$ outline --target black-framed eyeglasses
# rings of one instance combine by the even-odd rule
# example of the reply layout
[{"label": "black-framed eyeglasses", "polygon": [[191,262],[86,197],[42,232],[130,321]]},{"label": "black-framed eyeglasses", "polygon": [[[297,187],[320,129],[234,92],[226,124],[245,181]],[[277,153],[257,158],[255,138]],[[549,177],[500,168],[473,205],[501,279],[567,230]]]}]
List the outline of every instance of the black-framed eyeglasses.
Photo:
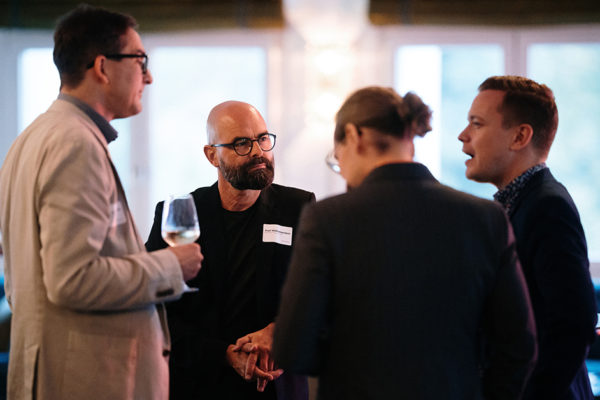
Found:
[{"label": "black-framed eyeglasses", "polygon": [[328,167],[334,172],[338,174],[340,174],[341,170],[338,159],[337,158],[335,154],[335,150],[332,149],[327,155],[325,159],[325,161]]},{"label": "black-framed eyeglasses", "polygon": [[274,148],[276,140],[276,135],[271,133],[264,133],[259,135],[256,139],[244,138],[239,138],[230,143],[222,144],[211,144],[210,147],[226,147],[231,148],[240,156],[245,156],[251,153],[253,146],[254,142],[256,142],[262,151],[270,151]]},{"label": "black-framed eyeglasses", "polygon": [[[104,54],[105,58],[116,60],[120,60],[124,58],[142,58],[143,60],[141,64],[140,64],[143,74],[146,74],[148,70],[148,55],[144,53],[134,53],[130,54],[124,53],[120,53],[116,54]],[[95,60],[88,64],[87,69],[92,68],[94,64]]]}]

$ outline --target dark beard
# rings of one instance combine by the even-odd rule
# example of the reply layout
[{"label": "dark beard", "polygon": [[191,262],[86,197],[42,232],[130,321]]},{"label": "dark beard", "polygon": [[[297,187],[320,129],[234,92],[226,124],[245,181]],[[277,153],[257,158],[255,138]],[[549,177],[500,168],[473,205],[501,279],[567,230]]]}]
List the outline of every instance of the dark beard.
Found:
[{"label": "dark beard", "polygon": [[[221,168],[221,172],[225,178],[235,189],[242,190],[261,190],[272,184],[274,177],[274,167],[271,161],[264,157],[256,157],[250,159],[248,162],[238,167],[229,166],[220,159]],[[261,163],[265,164],[266,168],[257,170],[250,172],[250,169],[256,165]]]}]

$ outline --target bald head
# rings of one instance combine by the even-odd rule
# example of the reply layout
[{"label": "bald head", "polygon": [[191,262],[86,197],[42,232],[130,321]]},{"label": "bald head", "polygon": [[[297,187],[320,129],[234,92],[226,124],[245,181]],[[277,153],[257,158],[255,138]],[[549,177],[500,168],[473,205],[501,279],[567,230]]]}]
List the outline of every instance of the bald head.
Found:
[{"label": "bald head", "polygon": [[[272,183],[274,174],[273,157],[272,149],[275,143],[275,136],[269,133],[264,120],[256,108],[247,103],[236,101],[227,101],[216,106],[211,110],[207,122],[207,129],[208,143],[204,148],[204,152],[209,162],[219,170],[219,189],[222,197],[231,192],[239,194],[240,191],[251,190],[255,191],[263,189]],[[256,200],[257,193],[251,195]]]},{"label": "bald head", "polygon": [[235,139],[236,137],[253,136],[258,133],[262,133],[267,131],[265,122],[263,118],[256,108],[247,103],[238,101],[226,101],[215,106],[211,111],[208,117],[207,124],[207,139],[209,144],[219,143],[224,141],[228,142]]}]

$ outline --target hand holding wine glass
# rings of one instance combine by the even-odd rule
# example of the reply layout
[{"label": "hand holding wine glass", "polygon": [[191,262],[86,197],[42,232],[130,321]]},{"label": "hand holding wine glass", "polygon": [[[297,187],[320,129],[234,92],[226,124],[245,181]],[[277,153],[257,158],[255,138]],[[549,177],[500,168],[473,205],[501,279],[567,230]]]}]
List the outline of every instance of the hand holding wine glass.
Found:
[{"label": "hand holding wine glass", "polygon": [[161,235],[166,242],[171,246],[171,250],[175,253],[181,266],[185,282],[186,281],[195,277],[200,268],[203,257],[200,251],[199,245],[193,243],[198,239],[200,232],[195,205],[192,196],[188,194],[183,196],[171,196],[165,201],[162,216]]}]

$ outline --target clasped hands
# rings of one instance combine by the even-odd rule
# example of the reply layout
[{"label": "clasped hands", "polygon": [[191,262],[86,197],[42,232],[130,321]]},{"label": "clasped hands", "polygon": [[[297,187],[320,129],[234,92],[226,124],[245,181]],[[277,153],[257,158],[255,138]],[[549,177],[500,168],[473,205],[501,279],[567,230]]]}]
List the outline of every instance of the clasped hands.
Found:
[{"label": "clasped hands", "polygon": [[258,331],[244,336],[238,339],[234,345],[229,345],[226,352],[226,357],[228,362],[241,377],[247,381],[257,381],[257,391],[263,392],[268,382],[273,381],[281,376],[285,372],[281,369],[275,369],[274,363],[270,353],[272,345],[272,336],[275,323],[271,323],[264,328]]}]

